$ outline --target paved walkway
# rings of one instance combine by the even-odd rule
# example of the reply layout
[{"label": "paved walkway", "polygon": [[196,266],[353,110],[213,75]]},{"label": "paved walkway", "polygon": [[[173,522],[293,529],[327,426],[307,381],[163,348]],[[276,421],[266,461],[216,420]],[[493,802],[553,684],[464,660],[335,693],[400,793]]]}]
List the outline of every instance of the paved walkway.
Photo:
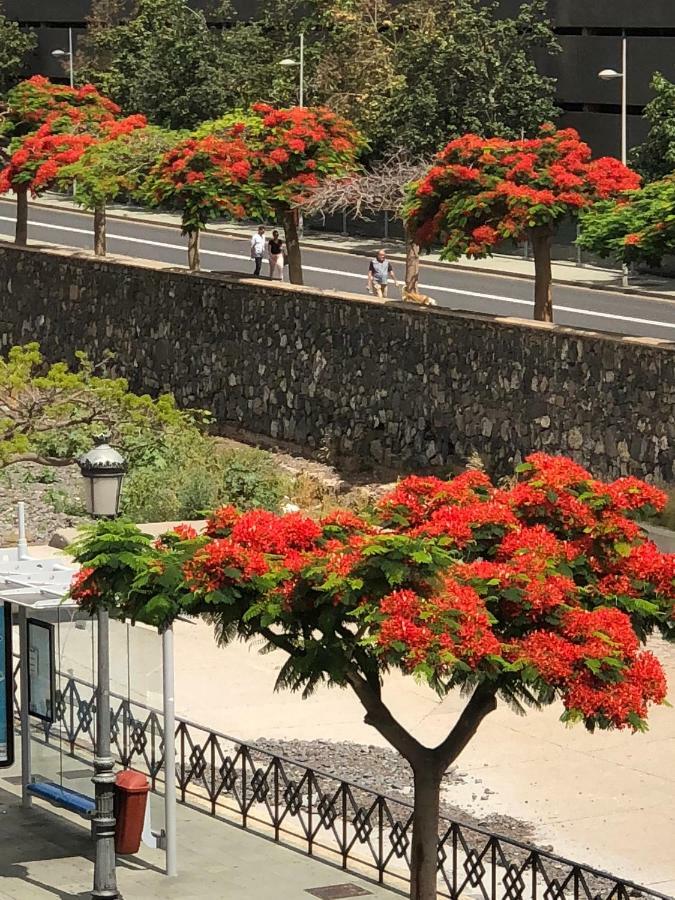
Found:
[{"label": "paved walkway", "polygon": [[[179,877],[169,879],[163,874],[164,853],[142,847],[137,857],[118,858],[118,887],[126,900],[174,900],[311,900],[310,889],[334,885],[356,885],[364,892],[360,896],[374,900],[394,900],[396,894],[294,851],[179,804],[177,814]],[[90,897],[93,872],[92,841],[88,827],[77,817],[35,800],[32,810],[23,810],[20,804],[20,782],[19,767],[0,771],[0,900],[78,900]],[[64,765],[66,784],[73,789],[87,790],[78,777],[84,775],[81,761],[66,759]]]},{"label": "paved walkway", "polygon": [[[303,246],[361,255],[372,256],[379,247],[386,246],[391,259],[405,259],[402,241],[345,235],[307,230],[303,242]],[[487,259],[473,260],[464,258],[456,263],[448,263],[441,260],[438,252],[424,255],[423,263],[450,267],[485,274],[496,274],[529,279],[534,278],[534,265],[531,258],[526,259],[519,255],[498,254]],[[619,267],[580,266],[570,261],[554,261],[553,266],[553,279],[558,283],[623,292],[623,287]],[[626,293],[675,298],[675,279],[657,275],[632,275]],[[179,228],[180,217],[174,214],[119,205],[108,207],[108,215],[113,218],[133,219],[158,224],[169,224]],[[252,230],[251,224],[216,223],[209,226],[209,231],[248,239]],[[30,202],[63,210],[81,210],[70,198],[56,194],[47,194]]]}]

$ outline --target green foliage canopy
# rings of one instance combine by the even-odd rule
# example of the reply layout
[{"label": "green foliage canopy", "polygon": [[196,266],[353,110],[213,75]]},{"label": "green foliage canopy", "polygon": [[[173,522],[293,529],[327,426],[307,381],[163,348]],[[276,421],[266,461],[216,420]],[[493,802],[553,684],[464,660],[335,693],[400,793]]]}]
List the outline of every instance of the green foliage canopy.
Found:
[{"label": "green foliage canopy", "polygon": [[657,266],[665,255],[675,252],[675,175],[646,184],[642,190],[632,192],[619,200],[598,203],[582,216],[580,232],[577,243],[584,249],[592,252],[603,258],[613,258],[626,264],[641,263]]}]

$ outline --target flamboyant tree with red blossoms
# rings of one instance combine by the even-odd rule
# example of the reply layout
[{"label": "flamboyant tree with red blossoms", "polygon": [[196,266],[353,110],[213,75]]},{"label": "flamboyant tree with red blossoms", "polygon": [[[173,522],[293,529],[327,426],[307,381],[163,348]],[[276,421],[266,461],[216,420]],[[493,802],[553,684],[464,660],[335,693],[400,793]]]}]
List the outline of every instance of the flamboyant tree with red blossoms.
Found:
[{"label": "flamboyant tree with red blossoms", "polygon": [[204,137],[183,139],[162,156],[156,166],[152,168],[143,185],[143,194],[150,205],[179,209],[182,217],[182,233],[188,237],[188,262],[191,271],[199,270],[199,239],[209,220],[228,215],[238,219],[243,218],[253,210],[260,210],[264,203],[263,188],[253,176],[255,161],[248,143],[234,129],[226,136],[208,135]]},{"label": "flamboyant tree with red blossoms", "polygon": [[73,198],[77,204],[93,213],[94,254],[103,257],[106,253],[106,205],[115,200],[137,199],[139,185],[157,159],[175,140],[171,134],[149,125],[143,115],[134,115],[103,124],[96,140],[91,142],[77,159],[60,169],[57,180],[61,186],[78,185]]},{"label": "flamboyant tree with red blossoms", "polygon": [[302,262],[299,238],[299,210],[312,192],[326,180],[345,177],[356,169],[356,159],[365,142],[352,124],[325,107],[295,107],[278,110],[265,103],[258,103],[241,116],[229,115],[212,123],[205,123],[199,131],[213,134],[224,139],[243,140],[249,149],[251,169],[248,187],[251,197],[244,205],[247,217],[280,219],[284,228],[290,281],[302,285]]},{"label": "flamboyant tree with red blossoms", "polygon": [[[406,477],[366,515],[340,509],[316,521],[297,513],[278,515],[260,510],[243,513],[227,506],[209,518],[204,535],[183,526],[154,543],[134,526],[118,522],[95,525],[74,550],[81,567],[71,593],[88,612],[104,606],[163,628],[180,615],[208,617],[219,640],[260,639],[288,654],[277,685],[309,692],[321,684],[352,688],[366,712],[365,719],[408,761],[414,773],[415,795],[411,857],[411,899],[434,900],[437,890],[440,779],[500,700],[521,709],[561,702],[564,722],[583,722],[587,728],[644,730],[650,705],[665,701],[666,685],[659,659],[641,647],[655,630],[675,639],[675,555],[661,553],[636,523],[636,515],[663,507],[664,493],[631,477],[603,484],[571,460],[534,453],[520,468],[511,486],[495,486],[485,474],[471,471],[447,481],[432,477]],[[384,677],[392,668],[427,682],[440,696],[459,688],[470,696],[460,716],[437,747],[426,746],[391,715],[382,692]]]},{"label": "flamboyant tree with red blossoms", "polygon": [[120,111],[114,103],[102,95],[91,85],[74,88],[53,84],[43,76],[34,76],[8,92],[3,116],[0,122],[0,135],[4,167],[0,175],[0,189],[14,191],[17,201],[16,243],[25,244],[27,240],[28,193],[37,194],[51,186],[56,179],[61,168],[74,162],[95,139],[112,127]]},{"label": "flamboyant tree with red blossoms", "polygon": [[535,319],[545,321],[553,320],[552,294],[551,249],[556,227],[565,217],[574,217],[597,201],[614,197],[639,186],[640,177],[616,159],[608,157],[592,160],[590,149],[573,129],[557,130],[551,125],[545,125],[538,138],[508,141],[500,138],[485,139],[471,133],[451,141],[437,156],[425,177],[411,186],[406,209],[406,220],[422,248],[441,244],[443,258],[455,260],[463,255],[480,258],[490,255],[495,246],[504,240],[531,241],[535,263]]},{"label": "flamboyant tree with red blossoms", "polygon": [[277,109],[260,102],[252,107],[251,114],[259,120],[247,126],[247,139],[256,149],[256,165],[254,179],[259,179],[265,189],[266,206],[282,220],[288,254],[289,276],[291,283],[303,284],[302,263],[298,229],[299,209],[312,190],[328,179],[344,177],[356,169],[356,159],[365,143],[351,122],[338,116],[326,107],[295,107],[284,109]]}]

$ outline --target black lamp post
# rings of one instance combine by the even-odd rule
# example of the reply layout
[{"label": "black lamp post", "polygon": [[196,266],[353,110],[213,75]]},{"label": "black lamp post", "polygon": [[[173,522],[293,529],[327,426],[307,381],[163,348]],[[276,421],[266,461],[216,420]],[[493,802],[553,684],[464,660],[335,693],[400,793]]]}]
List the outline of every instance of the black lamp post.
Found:
[{"label": "black lamp post", "polygon": [[[92,900],[116,900],[120,897],[116,881],[114,794],[115,777],[113,773],[114,762],[111,755],[110,742],[111,721],[110,710],[109,612],[99,607],[98,619],[97,729],[93,779],[96,805],[93,824],[95,845],[95,864]],[[85,482],[85,501],[89,514],[97,518],[115,518],[119,511],[122,482],[126,471],[126,463],[123,457],[107,443],[108,437],[95,439],[95,447],[77,461]]]}]

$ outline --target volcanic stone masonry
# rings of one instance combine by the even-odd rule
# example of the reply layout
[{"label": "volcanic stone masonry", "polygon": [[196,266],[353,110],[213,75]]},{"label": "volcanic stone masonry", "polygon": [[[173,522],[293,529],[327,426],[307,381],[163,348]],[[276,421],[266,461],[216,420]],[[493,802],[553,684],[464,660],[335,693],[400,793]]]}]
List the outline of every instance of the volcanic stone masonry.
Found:
[{"label": "volcanic stone masonry", "polygon": [[219,274],[191,274],[158,264],[118,258],[97,260],[85,253],[58,249],[24,249],[0,243],[1,346],[37,340],[49,360],[69,358],[80,348],[99,360],[106,350],[115,353],[117,373],[127,376],[133,389],[153,393],[172,391],[181,405],[210,408],[218,422],[315,450],[326,448],[340,456],[397,467],[434,467],[465,458],[475,449],[495,473],[505,473],[530,450],[570,455],[600,476],[638,475],[662,482],[675,482],[675,345],[653,340],[619,338],[554,326],[396,304]]}]

